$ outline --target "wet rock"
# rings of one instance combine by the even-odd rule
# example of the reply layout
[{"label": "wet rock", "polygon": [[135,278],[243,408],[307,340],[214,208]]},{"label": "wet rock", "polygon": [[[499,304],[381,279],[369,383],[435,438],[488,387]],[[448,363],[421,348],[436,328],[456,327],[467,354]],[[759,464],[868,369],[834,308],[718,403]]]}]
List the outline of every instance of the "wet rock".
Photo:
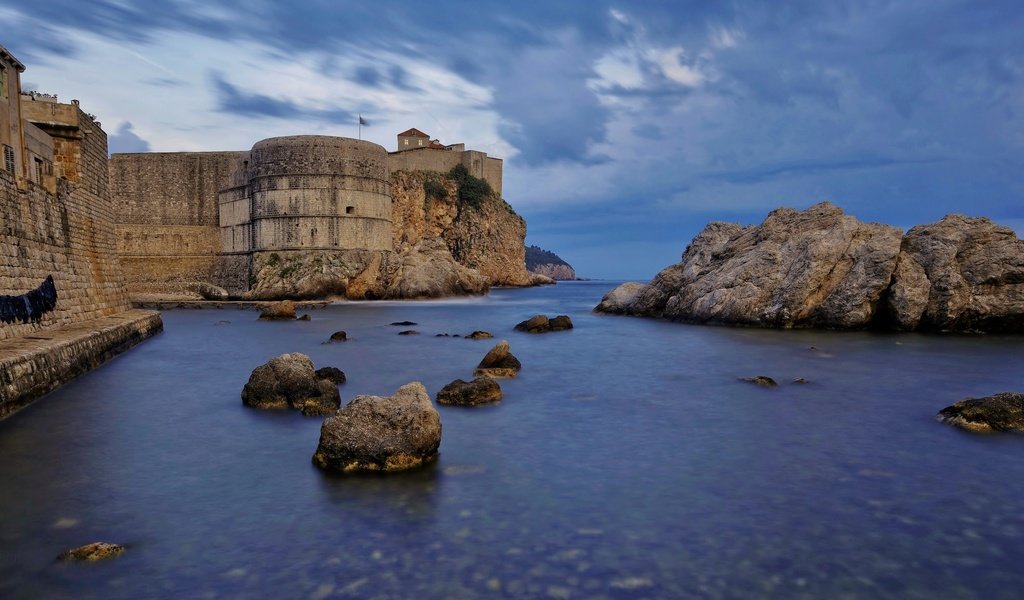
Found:
[{"label": "wet rock", "polygon": [[808,382],[805,378],[801,377],[797,377],[792,380],[792,383],[797,384],[807,384]]},{"label": "wet rock", "polygon": [[619,285],[604,295],[600,303],[595,307],[594,311],[599,313],[614,314],[634,314],[634,305],[639,295],[650,286],[646,284],[638,282],[628,282]]},{"label": "wet rock", "polygon": [[125,547],[121,545],[105,542],[95,542],[83,546],[65,551],[57,557],[61,560],[88,561],[97,561],[111,558],[123,554]]},{"label": "wet rock", "polygon": [[322,379],[326,379],[336,384],[342,384],[346,382],[346,377],[345,373],[336,367],[329,366],[316,369],[315,373],[317,378]]},{"label": "wet rock", "polygon": [[309,321],[311,320],[311,316],[307,313],[297,318],[297,320],[302,321]]},{"label": "wet rock", "polygon": [[439,391],[437,395],[437,402],[441,404],[465,406],[472,406],[499,402],[502,398],[502,392],[498,382],[489,377],[478,377],[469,382],[459,379],[454,380]]},{"label": "wet rock", "polygon": [[332,342],[343,342],[348,340],[346,331],[337,331],[330,336],[329,340]]},{"label": "wet rock", "polygon": [[401,387],[393,396],[385,397],[363,395],[355,397],[351,402],[323,423],[318,447],[312,461],[321,468],[344,473],[367,471],[400,471],[420,466],[436,458],[442,431],[440,417],[421,382],[414,382]]},{"label": "wet rock", "polygon": [[399,332],[398,335],[419,335],[419,332],[415,330],[406,330]]},{"label": "wet rock", "polygon": [[391,325],[394,326],[413,326],[418,325],[418,323],[409,321],[400,321],[396,322],[392,322]]},{"label": "wet rock", "polygon": [[292,320],[296,319],[296,307],[294,302],[289,300],[274,302],[264,306],[258,320]]},{"label": "wet rock", "polygon": [[570,318],[566,315],[560,315],[550,319],[549,323],[551,331],[560,331],[573,329],[573,324]]},{"label": "wet rock", "polygon": [[1024,432],[1024,393],[1000,393],[992,396],[980,398],[967,398],[941,410],[936,418],[943,422],[969,431],[982,433],[995,432]]},{"label": "wet rock", "polygon": [[742,381],[765,387],[773,388],[778,386],[777,382],[770,377],[760,375],[754,377],[740,378],[740,381]]},{"label": "wet rock", "polygon": [[256,368],[252,373],[241,394],[243,404],[262,409],[297,409],[308,415],[319,415],[330,414],[337,410],[340,405],[340,397],[336,384],[332,380],[318,376],[309,357],[300,353],[293,353],[279,356]]},{"label": "wet rock", "polygon": [[466,336],[467,339],[475,339],[473,340],[482,339],[490,339],[494,337],[492,333],[486,332],[488,331],[477,330]]},{"label": "wet rock", "polygon": [[529,319],[521,322],[515,326],[515,330],[520,331],[524,331],[532,333],[538,333],[550,331],[550,323],[548,318],[544,315],[535,315]]},{"label": "wet rock", "polygon": [[195,282],[187,286],[189,290],[198,295],[205,300],[218,301],[224,301],[228,300],[230,296],[228,292],[222,288],[207,282]]},{"label": "wet rock", "polygon": [[439,333],[434,335],[436,336],[434,337],[451,337],[451,334],[447,333]]},{"label": "wet rock", "polygon": [[495,378],[508,378],[515,377],[521,368],[521,363],[510,351],[510,347],[508,341],[502,340],[485,355],[474,372],[474,377],[484,376]]}]

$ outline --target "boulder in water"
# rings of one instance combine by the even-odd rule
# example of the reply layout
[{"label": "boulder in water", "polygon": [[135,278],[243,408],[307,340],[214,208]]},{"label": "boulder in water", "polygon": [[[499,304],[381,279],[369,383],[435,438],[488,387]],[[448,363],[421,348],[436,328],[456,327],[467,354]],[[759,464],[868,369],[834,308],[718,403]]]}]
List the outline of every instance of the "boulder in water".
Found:
[{"label": "boulder in water", "polygon": [[279,356],[256,368],[252,373],[241,394],[243,404],[262,409],[297,409],[308,415],[319,415],[330,414],[336,411],[340,405],[340,396],[337,389],[337,384],[330,379],[318,376],[309,357],[300,353],[292,353]]},{"label": "boulder in water", "polygon": [[274,302],[264,306],[258,320],[296,320],[296,307],[294,302],[289,300]]},{"label": "boulder in water", "polygon": [[437,395],[437,402],[441,404],[465,406],[472,406],[499,402],[502,398],[502,392],[498,382],[489,377],[478,377],[469,382],[459,379],[454,380],[439,391]]},{"label": "boulder in water", "polygon": [[1024,393],[1000,393],[988,397],[963,399],[940,411],[936,418],[943,422],[969,431],[982,433],[997,432],[1024,432]]},{"label": "boulder in water", "polygon": [[400,471],[420,466],[436,458],[442,431],[440,417],[421,382],[414,382],[401,387],[393,396],[387,397],[362,395],[356,397],[346,406],[324,421],[317,450],[313,456],[313,463],[324,469],[344,473],[372,471],[385,472]]},{"label": "boulder in water", "polygon": [[488,352],[479,364],[474,372],[474,377],[484,376],[495,378],[511,378],[516,376],[522,366],[520,362],[510,351],[510,347],[508,341],[502,340]]},{"label": "boulder in water", "polygon": [[97,561],[115,557],[123,553],[125,549],[123,545],[105,542],[95,542],[83,546],[65,551],[57,557],[61,560],[88,561]]}]

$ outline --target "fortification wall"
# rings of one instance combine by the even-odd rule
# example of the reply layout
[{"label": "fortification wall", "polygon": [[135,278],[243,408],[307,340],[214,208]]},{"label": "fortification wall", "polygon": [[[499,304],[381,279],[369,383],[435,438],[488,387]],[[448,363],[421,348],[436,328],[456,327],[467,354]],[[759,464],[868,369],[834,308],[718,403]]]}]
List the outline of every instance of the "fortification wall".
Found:
[{"label": "fortification wall", "polygon": [[246,152],[203,152],[199,153],[164,153],[114,154],[109,163],[111,196],[117,217],[116,231],[118,252],[122,258],[128,289],[133,294],[158,293],[188,295],[191,283],[200,282],[219,283],[218,257],[221,251],[217,193],[230,184],[233,174],[246,157]]},{"label": "fortification wall", "polygon": [[460,152],[460,151],[423,148],[390,153],[388,157],[389,166],[391,171],[433,171],[446,173],[459,164],[464,165],[471,175],[486,180],[500,197],[502,190],[502,177],[503,163],[501,159],[488,157],[486,153],[472,150]]},{"label": "fortification wall", "polygon": [[249,154],[243,184],[226,189],[220,195],[221,246],[226,253],[250,253],[266,251],[364,249],[369,250],[392,250],[391,203],[387,153],[378,145],[348,138],[324,136],[292,136],[267,139],[255,144]]},{"label": "fortification wall", "polygon": [[[56,303],[53,309],[38,315],[38,321],[0,323],[0,340],[37,333],[56,327],[116,314],[131,308],[116,252],[110,204],[105,195],[105,169],[101,172],[87,163],[82,169],[82,181],[77,185],[65,180],[59,181],[56,195],[31,182],[26,191],[19,191],[13,179],[0,173],[0,295],[17,296],[38,288],[48,276],[52,276],[56,290]],[[105,160],[106,139],[97,127],[80,142],[79,151],[85,161]]]}]

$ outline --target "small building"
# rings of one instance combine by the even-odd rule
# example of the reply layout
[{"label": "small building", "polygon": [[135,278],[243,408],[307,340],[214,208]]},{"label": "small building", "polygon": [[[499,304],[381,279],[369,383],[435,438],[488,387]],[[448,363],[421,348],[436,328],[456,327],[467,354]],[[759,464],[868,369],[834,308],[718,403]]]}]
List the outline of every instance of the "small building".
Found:
[{"label": "small building", "polygon": [[415,128],[411,128],[398,134],[398,151],[409,150],[419,148],[429,147],[431,142],[430,137],[423,132]]},{"label": "small building", "polygon": [[0,45],[0,145],[2,145],[2,162],[0,170],[17,181],[25,180],[25,144],[22,123],[20,98],[21,94],[20,75],[26,67],[4,47]]}]

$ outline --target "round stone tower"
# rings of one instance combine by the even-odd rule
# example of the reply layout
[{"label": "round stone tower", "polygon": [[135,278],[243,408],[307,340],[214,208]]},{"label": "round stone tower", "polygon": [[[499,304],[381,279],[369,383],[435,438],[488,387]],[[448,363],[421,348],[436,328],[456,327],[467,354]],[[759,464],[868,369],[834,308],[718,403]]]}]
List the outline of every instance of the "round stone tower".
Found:
[{"label": "round stone tower", "polygon": [[250,251],[255,252],[302,250],[392,250],[392,200],[390,192],[387,151],[377,144],[348,138],[327,136],[289,136],[265,139],[254,145],[243,167],[251,226]]}]

